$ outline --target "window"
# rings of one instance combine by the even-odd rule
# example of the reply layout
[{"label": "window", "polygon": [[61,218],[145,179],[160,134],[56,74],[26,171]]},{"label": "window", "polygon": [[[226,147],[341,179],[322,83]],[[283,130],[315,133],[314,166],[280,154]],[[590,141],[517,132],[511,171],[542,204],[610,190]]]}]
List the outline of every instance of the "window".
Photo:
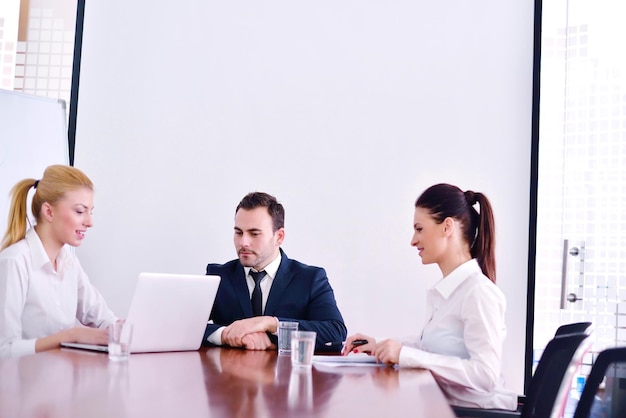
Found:
[{"label": "window", "polygon": [[622,52],[626,29],[620,19],[626,11],[626,4],[620,0],[562,0],[543,3],[541,79],[538,200],[535,313],[535,321],[534,346],[540,349],[548,343],[558,324],[590,320],[595,325],[594,352],[606,347],[626,344],[626,55]]},{"label": "window", "polygon": [[3,0],[0,5],[0,88],[19,91],[40,96],[63,99],[69,106],[72,76],[77,0]]}]

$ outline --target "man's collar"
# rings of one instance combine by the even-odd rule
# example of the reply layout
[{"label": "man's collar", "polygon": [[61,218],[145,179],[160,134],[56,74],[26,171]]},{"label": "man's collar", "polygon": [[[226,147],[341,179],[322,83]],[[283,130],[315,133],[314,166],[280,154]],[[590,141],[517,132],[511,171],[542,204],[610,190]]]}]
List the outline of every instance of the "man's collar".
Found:
[{"label": "man's collar", "polygon": [[[275,278],[282,259],[282,251],[279,251],[276,257],[263,269],[271,278]],[[251,267],[244,267],[245,276],[247,277],[248,276],[251,269]]]}]

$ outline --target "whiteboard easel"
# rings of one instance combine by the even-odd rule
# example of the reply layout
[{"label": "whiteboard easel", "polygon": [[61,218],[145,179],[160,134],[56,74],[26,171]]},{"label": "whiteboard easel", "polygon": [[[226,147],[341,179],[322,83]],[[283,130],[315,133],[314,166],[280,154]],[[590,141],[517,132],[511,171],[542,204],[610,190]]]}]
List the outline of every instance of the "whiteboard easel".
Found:
[{"label": "whiteboard easel", "polygon": [[0,89],[0,236],[3,236],[6,231],[11,189],[18,181],[27,178],[40,179],[46,167],[52,164],[69,164],[65,100],[45,98],[13,91]]}]

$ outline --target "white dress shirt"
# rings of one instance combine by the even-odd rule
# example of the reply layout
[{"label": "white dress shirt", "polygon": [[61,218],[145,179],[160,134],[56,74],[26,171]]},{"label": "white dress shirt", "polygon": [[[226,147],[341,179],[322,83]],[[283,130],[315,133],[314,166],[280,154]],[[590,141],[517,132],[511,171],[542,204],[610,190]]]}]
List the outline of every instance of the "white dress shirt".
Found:
[{"label": "white dress shirt", "polygon": [[427,296],[429,319],[425,326],[419,339],[403,341],[403,346],[400,352],[399,366],[422,367],[430,370],[450,400],[453,405],[484,408],[497,408],[514,410],[517,406],[517,394],[503,388],[500,372],[502,348],[506,333],[504,318],[506,305],[504,296],[497,286],[483,274],[476,260],[472,259],[460,266],[429,290]]},{"label": "white dress shirt", "polygon": [[[279,252],[277,257],[264,268],[266,275],[261,279],[260,284],[262,295],[262,312],[264,312],[265,308],[271,288],[282,258],[280,252]],[[254,280],[250,274],[251,268],[249,267],[244,267],[245,275],[250,295],[251,297],[255,285]]]},{"label": "white dress shirt", "polygon": [[77,325],[77,321],[86,326],[105,328],[116,320],[100,293],[91,285],[77,258],[67,245],[62,248],[57,258],[57,271],[54,270],[41,241],[35,230],[29,229],[25,238],[0,252],[0,357],[18,356],[35,353],[35,343],[37,339],[48,336]]},{"label": "white dress shirt", "polygon": [[[265,308],[271,288],[282,258],[280,252],[279,252],[277,257],[264,268],[266,275],[261,279],[260,284],[262,296],[262,312],[264,312]],[[221,336],[225,327],[221,327],[208,336],[206,340],[215,345],[221,345],[223,344]],[[255,285],[254,280],[250,274],[251,267],[244,267],[244,271],[249,291],[251,297]]]}]

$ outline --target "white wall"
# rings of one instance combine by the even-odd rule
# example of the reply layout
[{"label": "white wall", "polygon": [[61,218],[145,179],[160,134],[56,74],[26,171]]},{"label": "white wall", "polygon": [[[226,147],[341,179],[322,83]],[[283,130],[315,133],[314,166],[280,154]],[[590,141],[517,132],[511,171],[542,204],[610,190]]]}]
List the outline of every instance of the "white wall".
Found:
[{"label": "white wall", "polygon": [[509,387],[521,393],[523,385],[531,128],[533,3],[498,0],[433,2],[409,0],[385,1],[249,1],[227,2],[188,0],[169,2],[108,0],[87,3],[77,131],[76,166],[85,170],[96,183],[96,225],[78,253],[87,271],[118,314],[124,315],[139,271],[203,273],[207,262],[224,262],[235,257],[232,239],[234,207],[246,193],[256,190],[271,192],[285,204],[287,237],[283,248],[291,258],[326,268],[350,333],[360,331],[383,337],[418,333],[423,322],[425,291],[440,275],[436,267],[423,265],[410,243],[414,199],[427,187],[441,181],[486,193],[493,201],[497,225],[499,284],[507,296],[509,337],[506,342],[504,371]]}]

